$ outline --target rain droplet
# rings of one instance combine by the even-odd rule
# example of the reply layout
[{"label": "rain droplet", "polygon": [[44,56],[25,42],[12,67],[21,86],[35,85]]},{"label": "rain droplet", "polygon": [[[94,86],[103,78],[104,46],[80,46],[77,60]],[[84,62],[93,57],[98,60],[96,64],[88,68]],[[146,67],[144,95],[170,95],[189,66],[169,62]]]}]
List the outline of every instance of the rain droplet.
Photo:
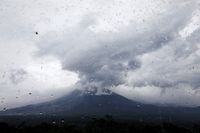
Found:
[{"label": "rain droplet", "polygon": [[41,112],[38,114],[43,115],[43,113]]}]

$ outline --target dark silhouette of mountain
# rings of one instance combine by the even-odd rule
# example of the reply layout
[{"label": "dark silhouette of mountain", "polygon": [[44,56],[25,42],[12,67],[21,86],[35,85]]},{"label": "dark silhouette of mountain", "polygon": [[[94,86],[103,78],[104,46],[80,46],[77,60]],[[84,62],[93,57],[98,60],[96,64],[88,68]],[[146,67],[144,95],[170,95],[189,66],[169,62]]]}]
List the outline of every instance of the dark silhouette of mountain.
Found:
[{"label": "dark silhouette of mountain", "polygon": [[139,103],[140,102],[135,102],[117,94],[113,93],[108,94],[104,95],[96,95],[92,93],[86,93],[80,90],[76,90],[68,95],[50,102],[42,103],[40,104],[30,105],[23,107],[7,110],[0,113],[2,115],[59,115],[67,116],[88,115],[104,115],[108,114],[119,117],[123,118],[134,119],[139,119],[144,120],[142,119],[155,120],[163,119],[174,120],[178,119],[185,120],[200,120],[200,108],[178,107],[173,107],[167,106],[165,107]]}]

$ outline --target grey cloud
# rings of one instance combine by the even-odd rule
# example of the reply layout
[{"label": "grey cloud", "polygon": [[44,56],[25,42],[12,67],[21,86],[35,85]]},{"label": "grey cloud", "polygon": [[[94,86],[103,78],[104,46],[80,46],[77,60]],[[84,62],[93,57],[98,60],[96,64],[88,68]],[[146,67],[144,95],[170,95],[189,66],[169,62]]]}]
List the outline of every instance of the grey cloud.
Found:
[{"label": "grey cloud", "polygon": [[9,77],[10,81],[14,84],[17,84],[25,79],[25,77],[27,74],[27,72],[25,70],[21,69],[17,70],[12,70],[10,73]]},{"label": "grey cloud", "polygon": [[[122,85],[126,85],[132,88],[137,87],[154,86],[159,88],[163,95],[168,94],[168,88],[177,88],[177,85],[182,84],[188,84],[194,89],[199,87],[199,79],[198,72],[192,72],[184,68],[195,64],[190,58],[196,50],[195,44],[190,43],[198,40],[198,34],[192,35],[197,37],[190,37],[192,41],[184,41],[179,35],[179,31],[183,29],[190,21],[192,16],[192,12],[197,8],[193,7],[194,3],[190,2],[187,4],[181,2],[177,4],[179,8],[164,12],[160,17],[147,24],[141,25],[131,25],[118,33],[109,34],[96,33],[90,30],[89,26],[95,24],[93,19],[85,21],[85,19],[82,20],[78,26],[71,29],[63,35],[63,39],[53,36],[50,32],[38,45],[40,55],[53,54],[63,62],[63,69],[79,72],[80,80],[75,87],[82,89],[94,88],[101,89],[108,89]],[[159,61],[153,60],[151,65],[145,65],[146,60],[140,59],[146,54],[153,58],[154,54],[159,58],[164,58]],[[172,101],[165,97],[165,103],[175,104]],[[140,76],[140,80],[131,80],[135,76]],[[135,99],[134,94],[133,95],[132,99],[136,100],[142,100],[140,99]],[[152,70],[148,76],[147,74],[149,69]],[[196,61],[196,65],[200,63],[199,61]],[[187,46],[189,50],[184,49]],[[197,56],[192,58],[196,60]],[[139,73],[142,75],[134,75]],[[200,103],[194,103],[199,105]],[[137,30],[139,27],[140,31]],[[131,73],[133,73],[131,77]]]},{"label": "grey cloud", "polygon": [[25,70],[21,69],[13,69],[6,72],[3,72],[2,76],[1,77],[1,81],[0,83],[5,85],[6,84],[16,85],[21,82],[26,78],[27,74],[27,72]]}]

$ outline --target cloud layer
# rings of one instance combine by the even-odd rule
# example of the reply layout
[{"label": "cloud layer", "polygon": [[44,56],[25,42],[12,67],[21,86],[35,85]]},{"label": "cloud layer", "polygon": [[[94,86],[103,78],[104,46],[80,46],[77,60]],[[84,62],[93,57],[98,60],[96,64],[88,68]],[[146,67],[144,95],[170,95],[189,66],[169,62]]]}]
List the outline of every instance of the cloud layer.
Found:
[{"label": "cloud layer", "polygon": [[[199,52],[198,27],[193,33],[186,36],[186,33],[180,34],[186,28],[192,23],[192,19],[198,14],[198,8],[195,1],[180,1],[174,3],[159,15],[153,16],[142,23],[130,23],[129,25],[122,28],[117,32],[112,32],[108,33],[104,32],[96,32],[90,27],[98,27],[98,20],[94,16],[90,15],[89,20],[87,15],[80,20],[80,22],[73,27],[63,35],[63,39],[58,38],[53,41],[46,42],[46,38],[39,43],[40,54],[51,54],[57,56],[62,62],[64,69],[79,73],[80,79],[76,87],[80,89],[96,89],[100,91],[108,89],[123,95],[131,99],[144,102],[152,103],[191,106],[199,105],[199,78]],[[51,39],[50,35],[46,37]]]},{"label": "cloud layer", "polygon": [[[34,55],[27,54],[32,58],[27,60],[33,64],[33,59],[45,58],[44,62],[49,70],[48,72],[41,71],[38,75],[44,75],[51,71],[49,67],[56,64],[58,70],[51,76],[46,77],[60,76],[62,78],[55,78],[54,82],[61,80],[55,87],[66,87],[66,93],[72,89],[95,90],[101,93],[106,90],[111,90],[124,96],[137,101],[148,103],[167,105],[192,106],[200,106],[200,75],[199,70],[200,58],[199,25],[200,19],[199,14],[199,5],[198,1],[192,0],[188,1],[182,0],[171,1],[173,0],[160,1],[138,0],[133,1],[129,0],[123,1],[116,0],[110,1],[103,0],[94,2],[89,0],[82,2],[78,1],[70,2],[68,1],[54,2],[50,0],[47,7],[43,5],[48,1],[38,2],[33,2],[30,4],[21,0],[14,10],[20,12],[22,9],[24,14],[19,14],[17,18],[13,16],[7,25],[14,25],[13,29],[17,31],[14,37],[8,34],[12,31],[7,31],[3,40],[7,42],[8,38],[22,39],[24,44],[28,40],[33,48],[26,48],[22,51],[34,50]],[[13,73],[11,80],[14,83],[25,81],[24,76],[28,74],[37,75],[38,69],[38,63],[34,63],[37,69],[31,68],[26,65]],[[66,84],[71,79],[70,83],[77,83],[72,87],[65,86],[65,72],[76,74],[66,79]],[[34,38],[30,35],[29,31],[39,31],[38,37]],[[54,57],[53,63],[48,61],[46,58]],[[19,27],[23,27],[23,33],[19,32]],[[52,84],[44,83],[51,88]],[[23,8],[23,4],[26,8],[27,4],[30,9]],[[16,24],[11,23],[12,20],[16,20]],[[22,63],[26,60],[23,56]],[[79,80],[75,75],[78,73]],[[34,15],[29,18],[30,14]],[[58,75],[54,74],[61,73]]]}]

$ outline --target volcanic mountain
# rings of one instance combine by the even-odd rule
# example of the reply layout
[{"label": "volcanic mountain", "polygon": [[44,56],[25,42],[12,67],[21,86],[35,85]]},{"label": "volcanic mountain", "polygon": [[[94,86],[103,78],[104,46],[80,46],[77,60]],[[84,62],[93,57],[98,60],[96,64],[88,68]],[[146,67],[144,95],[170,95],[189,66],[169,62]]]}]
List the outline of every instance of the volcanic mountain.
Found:
[{"label": "volcanic mountain", "polygon": [[47,115],[70,116],[77,116],[81,115],[88,116],[94,115],[99,116],[109,114],[109,115],[116,116],[121,118],[138,119],[172,119],[195,120],[200,120],[200,107],[193,108],[189,107],[159,106],[141,103],[133,101],[117,94],[112,92],[105,94],[101,95],[97,95],[94,93],[88,93],[78,90],[76,90],[65,96],[56,100],[44,103],[31,105],[26,106],[7,110],[0,113],[2,115]]}]

